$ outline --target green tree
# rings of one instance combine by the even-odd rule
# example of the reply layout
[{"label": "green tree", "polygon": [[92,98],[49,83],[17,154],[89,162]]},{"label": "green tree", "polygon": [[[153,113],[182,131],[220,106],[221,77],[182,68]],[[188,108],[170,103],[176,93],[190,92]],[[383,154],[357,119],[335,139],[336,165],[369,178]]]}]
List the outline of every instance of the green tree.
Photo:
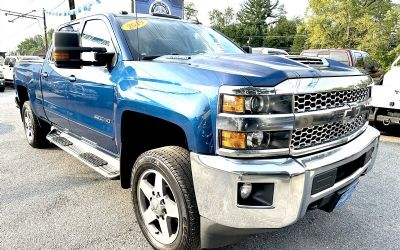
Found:
[{"label": "green tree", "polygon": [[296,27],[296,35],[293,41],[293,43],[290,49],[290,52],[294,54],[299,54],[302,52],[306,45],[306,41],[307,37],[306,27],[304,23],[300,24]]},{"label": "green tree", "polygon": [[241,24],[246,26],[245,33],[251,36],[255,36],[255,39],[249,41],[251,45],[256,46],[261,46],[263,43],[263,36],[269,25],[277,22],[281,16],[285,14],[283,6],[279,2],[279,0],[271,1],[273,0],[248,0],[241,5],[241,9],[237,15],[238,18]]},{"label": "green tree", "polygon": [[[46,52],[44,36],[42,35],[35,35],[35,36],[27,38],[21,42],[17,45],[17,52],[21,55],[31,55],[37,52]],[[52,29],[47,32],[47,35],[48,43],[51,44],[52,38],[54,31]]]},{"label": "green tree", "polygon": [[399,6],[395,4],[390,0],[309,0],[309,11],[306,20],[306,31],[309,35],[307,41],[307,45],[314,48],[355,48],[364,50],[370,53],[374,59],[379,61],[383,67],[387,67],[394,58],[392,51],[398,43],[399,20],[400,18]]},{"label": "green tree", "polygon": [[236,14],[233,8],[232,7],[228,7],[222,12],[216,9],[209,11],[209,19],[212,26],[213,27],[217,29],[222,29],[226,27],[227,26],[234,24],[236,20]]},{"label": "green tree", "polygon": [[184,7],[184,18],[188,20],[196,19],[197,17],[198,12],[194,3],[192,2],[185,2]]},{"label": "green tree", "polygon": [[283,49],[288,50],[292,47],[297,31],[297,26],[301,23],[301,19],[297,18],[290,20],[285,17],[281,17],[277,22],[268,29],[266,37],[264,40],[263,46],[266,47],[279,48]]}]

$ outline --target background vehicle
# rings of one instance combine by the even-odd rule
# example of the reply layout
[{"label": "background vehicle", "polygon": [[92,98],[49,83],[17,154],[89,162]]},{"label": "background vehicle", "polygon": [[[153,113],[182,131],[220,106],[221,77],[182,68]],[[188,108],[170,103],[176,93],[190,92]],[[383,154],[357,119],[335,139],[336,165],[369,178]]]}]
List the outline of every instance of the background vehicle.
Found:
[{"label": "background vehicle", "polygon": [[12,85],[14,81],[13,77],[13,73],[15,64],[21,60],[29,61],[32,60],[39,60],[42,58],[35,56],[7,56],[5,59],[4,64],[2,67],[2,69],[4,76],[5,81],[7,85]]},{"label": "background vehicle", "polygon": [[370,116],[370,121],[379,126],[383,124],[384,126],[388,126],[391,124],[400,124],[400,55],[393,63],[390,70],[385,75],[381,84],[379,85],[374,85],[372,89],[372,103],[373,111]]},{"label": "background vehicle", "polygon": [[252,48],[252,53],[255,54],[261,54],[278,55],[290,55],[286,51],[281,49],[271,48],[257,47],[259,48]]},{"label": "background vehicle", "polygon": [[6,84],[12,84],[13,82],[13,72],[14,66],[18,59],[18,57],[14,56],[6,56],[4,62],[3,67],[2,65],[2,70]]},{"label": "background vehicle", "polygon": [[4,92],[5,88],[5,85],[4,76],[1,70],[0,71],[0,92]]},{"label": "background vehicle", "polygon": [[382,74],[379,69],[379,65],[373,61],[367,52],[362,51],[358,50],[346,49],[311,49],[305,50],[300,55],[307,56],[326,58],[337,61],[352,67],[355,67],[369,74],[374,80],[374,81],[378,81]]},{"label": "background vehicle", "polygon": [[54,43],[43,63],[37,61],[18,64],[15,71],[16,101],[19,105],[28,143],[35,148],[45,147],[49,140],[107,178],[120,178],[122,188],[130,188],[136,217],[143,234],[154,248],[171,249],[192,249],[224,246],[252,233],[288,226],[302,218],[310,207],[331,211],[341,206],[353,192],[360,178],[371,170],[377,154],[379,132],[368,125],[368,103],[372,79],[358,70],[324,58],[314,58],[311,64],[295,57],[248,55],[239,47],[217,32],[200,24],[153,15],[105,14],[86,17],[61,26],[55,34]]}]

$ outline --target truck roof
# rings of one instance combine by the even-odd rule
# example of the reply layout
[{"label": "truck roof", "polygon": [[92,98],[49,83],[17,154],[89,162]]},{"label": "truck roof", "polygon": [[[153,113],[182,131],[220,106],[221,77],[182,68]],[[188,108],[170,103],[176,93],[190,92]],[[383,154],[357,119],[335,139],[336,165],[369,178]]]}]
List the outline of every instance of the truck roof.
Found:
[{"label": "truck roof", "polygon": [[172,21],[176,21],[190,23],[194,23],[201,24],[192,20],[179,19],[175,17],[175,19],[172,15],[171,17],[165,16],[160,16],[147,14],[131,13],[114,13],[104,12],[102,13],[98,13],[79,18],[69,22],[64,23],[58,27],[58,29],[62,27],[82,21],[86,19],[98,16],[106,16],[109,20],[112,17],[116,18],[120,17],[145,18],[149,18],[162,19]]}]

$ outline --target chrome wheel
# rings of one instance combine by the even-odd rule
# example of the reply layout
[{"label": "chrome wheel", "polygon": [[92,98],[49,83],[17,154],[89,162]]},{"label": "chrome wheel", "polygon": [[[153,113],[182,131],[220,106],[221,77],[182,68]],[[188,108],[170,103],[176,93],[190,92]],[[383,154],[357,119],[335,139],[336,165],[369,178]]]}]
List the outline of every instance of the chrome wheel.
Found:
[{"label": "chrome wheel", "polygon": [[27,138],[29,142],[32,142],[34,138],[34,133],[33,129],[32,120],[28,112],[25,112],[24,117],[24,123],[25,133]]},{"label": "chrome wheel", "polygon": [[147,170],[140,176],[137,188],[137,197],[140,213],[141,216],[147,229],[153,238],[162,244],[171,244],[177,237],[179,229],[179,210],[178,205],[176,202],[175,196],[170,186],[161,173],[155,170]]}]

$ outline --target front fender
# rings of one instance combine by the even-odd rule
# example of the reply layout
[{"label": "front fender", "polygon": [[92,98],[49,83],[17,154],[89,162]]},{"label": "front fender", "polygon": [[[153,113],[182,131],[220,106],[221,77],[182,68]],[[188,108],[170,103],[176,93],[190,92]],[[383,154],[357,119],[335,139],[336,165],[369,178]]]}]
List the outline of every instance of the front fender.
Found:
[{"label": "front fender", "polygon": [[[122,116],[125,111],[132,111],[168,121],[180,127],[185,133],[190,151],[207,154],[211,154],[215,152],[215,141],[214,143],[216,109],[217,103],[218,89],[214,86],[203,86],[201,91],[195,88],[191,88],[184,84],[179,84],[172,82],[140,77],[137,76],[136,70],[131,67],[127,67],[120,72],[116,92],[116,100],[115,126],[121,129],[122,121]],[[116,136],[119,149],[122,142],[120,131]]]}]

